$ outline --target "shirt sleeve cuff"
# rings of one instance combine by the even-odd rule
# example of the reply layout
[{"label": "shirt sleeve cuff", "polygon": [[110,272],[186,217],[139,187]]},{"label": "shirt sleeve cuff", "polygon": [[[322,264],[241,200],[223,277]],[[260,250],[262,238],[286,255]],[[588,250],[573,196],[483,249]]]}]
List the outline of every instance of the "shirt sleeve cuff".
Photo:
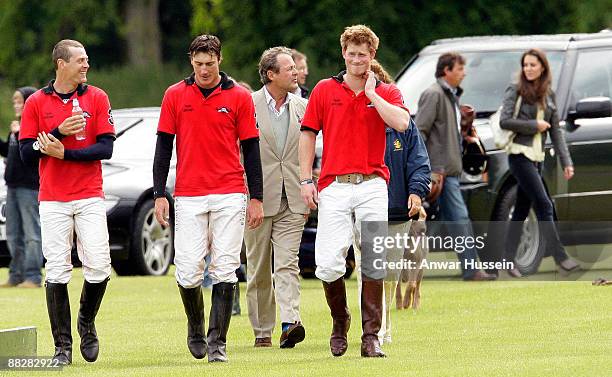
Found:
[{"label": "shirt sleeve cuff", "polygon": [[319,131],[314,129],[307,126],[301,126],[300,130],[303,131],[310,131],[314,133],[316,135],[318,135]]},{"label": "shirt sleeve cuff", "polygon": [[66,136],[62,134],[61,133],[59,130],[59,127],[55,127],[50,133],[51,134],[59,140],[61,140]]}]

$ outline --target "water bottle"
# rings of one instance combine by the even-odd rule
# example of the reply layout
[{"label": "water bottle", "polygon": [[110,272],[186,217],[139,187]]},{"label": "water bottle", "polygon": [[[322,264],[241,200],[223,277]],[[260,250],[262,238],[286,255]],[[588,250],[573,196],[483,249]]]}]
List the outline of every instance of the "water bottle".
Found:
[{"label": "water bottle", "polygon": [[[79,115],[83,116],[83,111],[80,106],[77,98],[76,98],[72,100],[73,104],[72,112],[72,116]],[[86,136],[85,124],[83,127],[75,136],[77,141],[78,140],[85,140]]]}]

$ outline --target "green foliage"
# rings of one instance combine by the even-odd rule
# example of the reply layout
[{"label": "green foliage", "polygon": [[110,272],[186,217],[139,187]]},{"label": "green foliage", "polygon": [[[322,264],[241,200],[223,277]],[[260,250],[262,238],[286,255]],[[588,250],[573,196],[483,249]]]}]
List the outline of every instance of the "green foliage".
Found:
[{"label": "green foliage", "polygon": [[181,0],[161,0],[159,7],[159,15],[162,38],[162,57],[164,62],[169,62],[175,64],[185,64],[188,60],[187,55],[188,45],[192,39],[192,35],[190,27],[190,21],[192,17],[192,7],[189,1]]},{"label": "green foliage", "polygon": [[13,109],[12,98],[15,89],[4,85],[0,85],[0,139],[4,140],[9,130],[11,121],[15,119],[15,114]]},{"label": "green foliage", "polygon": [[194,34],[206,32],[217,33],[223,40],[224,68],[234,76],[253,84],[257,83],[256,65],[263,50],[276,45],[285,45],[302,51],[309,57],[310,85],[342,69],[343,65],[339,42],[339,37],[345,26],[361,23],[368,25],[375,31],[381,40],[378,57],[391,73],[395,73],[416,53],[424,46],[439,38],[494,34],[546,34],[582,31],[595,32],[605,27],[602,23],[610,23],[609,1],[599,0],[578,4],[569,0],[559,0],[544,2],[537,0],[527,0],[522,2],[489,0],[475,0],[456,2],[438,0],[428,1],[324,0],[313,1],[301,0],[255,0],[247,2],[236,0],[192,0],[193,9],[192,30]]},{"label": "green foliage", "polygon": [[[190,67],[186,62],[184,67],[180,68],[174,65],[167,64],[160,67],[147,67],[143,68],[131,67],[120,67],[101,70],[92,69],[88,75],[89,83],[103,89],[109,96],[113,109],[135,107],[160,106],[163,95],[168,86],[177,82],[189,74]],[[0,138],[4,138],[9,128],[10,123],[14,118],[14,113],[12,105],[12,95],[15,89],[5,83],[0,85]]]},{"label": "green foliage", "polygon": [[602,30],[606,28],[612,30],[612,3],[608,0],[589,0],[591,1],[578,2],[577,7],[577,11],[573,14],[571,16],[575,21],[577,31],[584,32],[589,32]]},{"label": "green foliage", "polygon": [[106,91],[109,96],[112,107],[116,109],[134,107],[160,106],[164,94],[167,87],[179,81],[188,75],[190,67],[186,64],[184,70],[172,65],[164,65],[160,67],[146,67],[142,68],[132,67],[121,67],[109,70],[95,71],[91,71],[88,76],[91,84],[99,87]]},{"label": "green foliage", "polygon": [[120,54],[117,54],[118,47],[118,27],[120,22],[116,0],[88,0],[74,1],[52,0],[43,1],[16,0],[0,2],[0,9],[0,75],[7,78],[9,84],[16,86],[29,85],[39,86],[53,75],[53,65],[51,59],[51,53],[54,45],[61,39],[77,39],[85,45],[93,67],[104,65],[121,63]]},{"label": "green foliage", "polygon": [[420,49],[439,38],[494,34],[539,34],[593,32],[612,27],[612,3],[608,0],[593,0],[578,2],[567,0],[526,0],[521,2],[492,0],[467,0],[463,2],[453,2],[446,0],[416,1],[336,0],[250,0],[160,0],[159,7],[163,60],[168,64],[158,69],[121,67],[127,61],[126,52],[124,9],[127,0],[34,1],[30,0],[0,1],[0,130],[14,117],[10,100],[14,88],[26,85],[42,86],[54,76],[51,52],[55,43],[62,38],[78,39],[85,44],[91,63],[90,80],[109,92],[114,107],[158,105],[166,87],[190,71],[185,53],[193,36],[204,33],[218,34],[223,42],[223,69],[239,80],[245,80],[256,88],[260,86],[257,73],[258,58],[267,47],[285,45],[303,51],[309,58],[309,87],[344,68],[338,39],[345,26],[360,23],[369,25],[382,40],[377,57],[393,75]]}]

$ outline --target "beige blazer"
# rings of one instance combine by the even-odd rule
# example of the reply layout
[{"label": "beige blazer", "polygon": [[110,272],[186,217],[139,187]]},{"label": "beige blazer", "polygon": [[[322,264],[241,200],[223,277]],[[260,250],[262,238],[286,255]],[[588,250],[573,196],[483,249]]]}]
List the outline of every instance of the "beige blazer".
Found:
[{"label": "beige blazer", "polygon": [[263,198],[264,216],[273,216],[279,213],[283,183],[284,182],[289,208],[293,213],[308,214],[308,209],[301,197],[299,181],[299,167],[298,148],[300,133],[300,124],[305,112],[307,101],[294,95],[289,104],[289,127],[286,144],[283,153],[279,155],[276,145],[276,139],[271,124],[265,94],[262,88],[252,94],[256,112],[256,116],[260,134],[260,151],[263,174]]}]

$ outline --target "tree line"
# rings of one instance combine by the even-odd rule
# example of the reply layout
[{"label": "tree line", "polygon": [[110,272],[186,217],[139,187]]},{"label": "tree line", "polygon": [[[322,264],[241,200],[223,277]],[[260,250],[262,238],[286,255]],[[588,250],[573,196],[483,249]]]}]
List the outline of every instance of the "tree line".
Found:
[{"label": "tree line", "polygon": [[0,78],[6,86],[42,85],[53,75],[50,53],[54,43],[63,38],[77,39],[85,44],[93,70],[130,66],[139,67],[144,70],[170,64],[190,72],[186,52],[193,35],[212,32],[223,40],[223,68],[235,77],[257,86],[257,64],[262,51],[270,46],[283,45],[299,49],[308,56],[311,74],[309,80],[311,87],[319,79],[333,74],[342,67],[338,37],[346,25],[363,23],[371,27],[382,40],[377,58],[394,74],[421,48],[438,38],[498,34],[539,34],[595,32],[612,26],[612,3],[608,0],[592,0],[580,2],[570,0],[528,1],[468,0],[461,2],[446,0],[405,0],[387,1],[365,0],[177,0],[49,0],[43,1],[13,0],[0,3]]}]

